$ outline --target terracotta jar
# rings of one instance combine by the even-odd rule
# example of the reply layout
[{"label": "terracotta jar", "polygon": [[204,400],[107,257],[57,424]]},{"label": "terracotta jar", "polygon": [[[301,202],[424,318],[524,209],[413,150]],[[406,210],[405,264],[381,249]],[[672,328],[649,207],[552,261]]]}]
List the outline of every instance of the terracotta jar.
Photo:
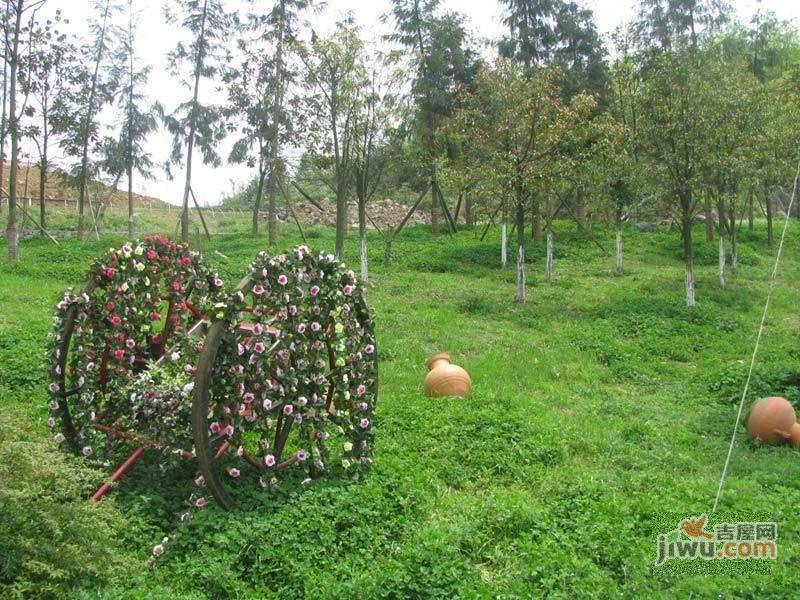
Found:
[{"label": "terracotta jar", "polygon": [[429,372],[426,377],[424,383],[425,394],[432,397],[451,396],[464,398],[469,394],[471,387],[471,379],[467,372],[461,367],[450,364],[451,356],[447,353],[440,353],[430,357],[427,362]]},{"label": "terracotta jar", "polygon": [[757,400],[753,405],[747,423],[747,429],[752,438],[771,444],[779,443],[790,438],[792,429],[796,422],[796,416],[793,406],[785,399],[781,397],[768,397]]},{"label": "terracotta jar", "polygon": [[794,448],[800,449],[800,423],[795,423],[790,431],[789,441]]}]

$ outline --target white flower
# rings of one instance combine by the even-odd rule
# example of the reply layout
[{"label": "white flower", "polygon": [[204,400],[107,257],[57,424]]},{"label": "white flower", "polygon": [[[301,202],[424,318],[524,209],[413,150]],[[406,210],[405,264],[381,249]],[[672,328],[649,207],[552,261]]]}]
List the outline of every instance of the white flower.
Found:
[{"label": "white flower", "polygon": [[170,358],[173,362],[178,362],[176,361],[180,360],[180,353],[176,351],[175,351],[171,353]]},{"label": "white flower", "polygon": [[188,394],[192,392],[194,387],[194,382],[190,382],[183,387],[183,392],[184,394]]},{"label": "white flower", "polygon": [[158,544],[153,547],[152,552],[153,556],[161,556],[164,552],[165,550],[163,545],[162,544]]},{"label": "white flower", "polygon": [[350,442],[345,442],[343,445],[345,451],[347,452],[351,452],[353,448],[353,444]]}]

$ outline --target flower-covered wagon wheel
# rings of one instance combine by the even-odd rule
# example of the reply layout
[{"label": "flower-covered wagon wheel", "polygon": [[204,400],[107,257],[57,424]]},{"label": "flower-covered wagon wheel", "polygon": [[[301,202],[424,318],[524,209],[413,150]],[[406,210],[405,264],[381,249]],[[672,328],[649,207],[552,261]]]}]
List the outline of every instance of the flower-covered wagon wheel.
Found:
[{"label": "flower-covered wagon wheel", "polygon": [[[191,434],[188,424],[189,402],[181,402],[191,391],[193,366],[187,371],[185,365],[194,365],[201,348],[204,325],[203,316],[222,295],[220,278],[205,266],[199,254],[162,236],[151,236],[112,250],[94,262],[88,273],[84,290],[76,295],[69,289],[57,306],[52,337],[49,426],[62,429],[54,438],[88,457],[110,449],[113,441],[135,441],[146,447],[166,448],[174,443],[185,444],[181,448],[191,448]],[[182,410],[186,425],[176,428]]]},{"label": "flower-covered wagon wheel", "polygon": [[292,477],[306,485],[325,472],[343,473],[357,479],[371,463],[373,413],[378,393],[377,359],[372,318],[353,273],[331,255],[313,254],[303,246],[290,253],[275,256],[260,252],[238,289],[230,296],[226,310],[216,313],[207,337],[195,378],[193,417],[195,449],[202,477],[197,478],[226,509],[234,506],[233,496],[253,490],[279,488],[281,480]]}]

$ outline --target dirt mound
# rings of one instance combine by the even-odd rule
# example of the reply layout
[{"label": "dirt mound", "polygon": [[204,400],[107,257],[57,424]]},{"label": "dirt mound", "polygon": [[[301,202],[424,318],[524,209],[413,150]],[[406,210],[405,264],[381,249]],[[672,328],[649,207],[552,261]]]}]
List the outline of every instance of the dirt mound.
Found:
[{"label": "dirt mound", "polygon": [[[398,226],[408,212],[410,207],[398,203],[390,199],[385,199],[368,202],[366,211],[368,216],[367,223],[368,228],[373,228],[377,225],[381,229]],[[336,208],[333,202],[325,200],[319,202],[323,210],[304,200],[291,205],[301,224],[306,225],[325,227],[334,227],[336,223]],[[420,205],[408,220],[406,226],[430,223],[430,216],[427,209]],[[357,229],[358,223],[358,209],[356,203],[348,203],[348,227]],[[284,207],[280,207],[278,211],[279,220],[285,222],[293,222],[293,218],[290,212]],[[268,213],[262,212],[260,216],[262,220],[266,221]]]},{"label": "dirt mound", "polygon": [[[62,172],[52,169],[48,169],[47,180],[45,187],[45,197],[48,202],[59,203],[67,202],[71,204],[77,202],[79,195],[79,189],[68,184]],[[37,202],[40,195],[40,170],[36,164],[19,164],[17,182],[17,199],[24,199],[30,198]],[[127,206],[127,192],[112,189],[103,183],[92,181],[87,188],[93,202],[109,202],[113,206]],[[133,197],[134,205],[140,207],[145,207],[168,205],[159,199],[134,193]],[[4,180],[8,182],[9,163],[4,164]],[[7,191],[5,185],[0,190],[1,198],[7,198]]]}]

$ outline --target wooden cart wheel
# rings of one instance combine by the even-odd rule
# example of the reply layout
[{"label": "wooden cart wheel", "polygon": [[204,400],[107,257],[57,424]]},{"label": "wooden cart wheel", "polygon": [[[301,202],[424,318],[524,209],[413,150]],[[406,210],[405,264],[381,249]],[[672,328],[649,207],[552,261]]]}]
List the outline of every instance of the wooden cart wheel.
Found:
[{"label": "wooden cart wheel", "polygon": [[[221,280],[205,266],[200,255],[161,236],[153,236],[111,251],[94,262],[87,275],[85,284],[79,295],[68,291],[58,304],[52,339],[49,426],[61,429],[55,439],[87,457],[106,454],[115,442],[158,444],[154,437],[159,426],[157,410],[143,410],[132,401],[130,386],[153,366],[165,360],[192,361],[192,356],[170,356],[178,352],[198,354],[203,330],[203,310],[221,297]],[[174,406],[163,402],[162,412],[174,412]],[[123,427],[122,423],[137,426],[147,431],[138,431]],[[154,422],[148,427],[141,425],[147,418]],[[160,398],[147,398],[154,406]]]},{"label": "wooden cart wheel", "polygon": [[372,318],[353,274],[330,255],[312,254],[303,246],[290,253],[279,255],[259,254],[236,291],[229,298],[225,315],[211,326],[196,371],[192,420],[196,454],[202,476],[201,480],[222,506],[229,509],[235,506],[234,497],[262,489],[276,489],[292,478],[307,485],[313,478],[332,472],[358,478],[371,464],[373,412],[378,394],[377,359]]}]

